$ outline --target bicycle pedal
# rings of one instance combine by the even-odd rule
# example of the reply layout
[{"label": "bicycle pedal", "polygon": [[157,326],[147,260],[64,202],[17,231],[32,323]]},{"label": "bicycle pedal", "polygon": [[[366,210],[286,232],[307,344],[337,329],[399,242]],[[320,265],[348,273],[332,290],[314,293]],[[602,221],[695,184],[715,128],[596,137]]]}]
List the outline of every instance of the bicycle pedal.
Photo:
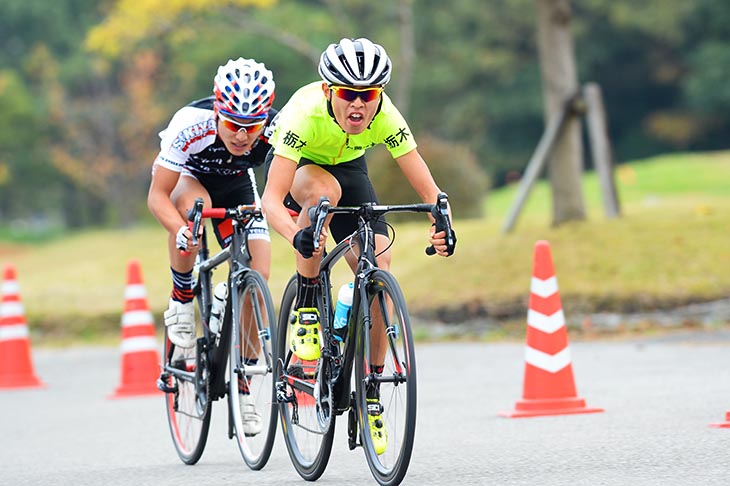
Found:
[{"label": "bicycle pedal", "polygon": [[279,403],[289,403],[294,402],[295,398],[294,394],[287,394],[286,385],[284,381],[276,381],[276,401]]},{"label": "bicycle pedal", "polygon": [[170,377],[170,373],[162,373],[156,382],[156,385],[159,390],[165,393],[175,393],[179,390],[177,386],[170,386],[166,383],[168,383]]}]

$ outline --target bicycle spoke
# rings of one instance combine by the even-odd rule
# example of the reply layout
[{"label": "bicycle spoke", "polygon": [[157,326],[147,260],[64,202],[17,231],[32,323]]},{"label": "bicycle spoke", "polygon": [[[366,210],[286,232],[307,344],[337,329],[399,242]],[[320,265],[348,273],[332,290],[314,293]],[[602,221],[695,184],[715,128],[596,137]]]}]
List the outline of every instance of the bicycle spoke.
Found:
[{"label": "bicycle spoke", "polygon": [[[210,400],[208,398],[207,370],[200,370],[203,378],[202,382],[197,384],[200,388],[196,387],[196,364],[198,360],[199,345],[189,349],[176,348],[172,349],[172,345],[165,335],[165,356],[169,357],[168,364],[167,385],[178,391],[165,394],[167,417],[172,439],[179,457],[185,464],[194,464],[200,459],[206,444],[211,416]],[[198,304],[196,301],[196,322],[200,322],[200,314],[197,308]],[[204,397],[201,403],[201,391]]]},{"label": "bicycle spoke", "polygon": [[289,351],[289,317],[293,309],[296,291],[296,283],[293,278],[286,288],[280,309],[277,339],[277,396],[279,400],[279,410],[284,438],[292,463],[302,478],[309,481],[314,481],[322,475],[329,459],[334,433],[334,419],[330,410],[326,412],[333,422],[323,428],[323,416],[315,398],[315,387],[321,371],[317,361],[301,361]]},{"label": "bicycle spoke", "polygon": [[256,470],[261,469],[267,462],[272,449],[276,424],[276,405],[273,393],[273,347],[271,327],[275,322],[272,301],[265,281],[257,272],[249,270],[245,275],[239,289],[237,310],[233,315],[238,317],[238,322],[231,325],[232,336],[231,340],[229,372],[229,404],[236,433],[237,442],[243,458],[249,467]]},{"label": "bicycle spoke", "polygon": [[[361,438],[372,474],[381,485],[397,485],[405,475],[410,459],[415,431],[416,395],[415,356],[410,334],[410,324],[402,293],[395,280],[389,273],[379,270],[373,273],[368,289],[368,307],[372,313],[373,332],[362,337],[363,347],[359,349],[357,362],[361,364],[356,369],[358,406],[362,412],[358,414],[360,419]],[[370,339],[374,333],[382,333],[381,337],[384,341],[382,350],[370,349],[378,339]],[[373,362],[384,355],[382,372],[376,373],[372,365],[381,365]],[[361,309],[360,321],[364,318]]]}]

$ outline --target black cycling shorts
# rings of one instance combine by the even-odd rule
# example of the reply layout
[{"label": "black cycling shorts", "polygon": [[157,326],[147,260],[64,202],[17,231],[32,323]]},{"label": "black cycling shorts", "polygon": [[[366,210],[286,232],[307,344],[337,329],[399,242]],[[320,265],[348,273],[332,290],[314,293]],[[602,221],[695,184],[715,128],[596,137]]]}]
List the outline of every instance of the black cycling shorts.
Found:
[{"label": "black cycling shorts", "polygon": [[[185,174],[195,177],[207,191],[211,199],[213,208],[231,208],[241,205],[250,205],[256,203],[255,184],[248,172],[245,171],[238,176],[194,173]],[[213,218],[212,223],[216,238],[222,248],[230,244],[232,232],[232,221],[228,219],[221,219]],[[249,230],[249,239],[260,239],[269,240],[268,228],[265,221],[253,223]]]},{"label": "black cycling shorts", "polygon": [[[300,159],[297,168],[307,165],[315,164],[330,173],[339,183],[342,191],[342,196],[337,205],[342,206],[358,206],[363,203],[370,202],[378,204],[378,200],[368,174],[366,161],[364,155],[350,161],[333,165],[316,164],[313,160],[304,158]],[[357,216],[345,214],[335,214],[330,222],[329,230],[336,243],[341,241],[357,230]],[[388,228],[385,216],[382,216],[375,221],[371,225],[376,234],[388,235]],[[302,207],[287,193],[284,203],[287,208],[300,212]],[[273,149],[268,152],[265,164],[265,171],[267,178],[273,155]]]}]

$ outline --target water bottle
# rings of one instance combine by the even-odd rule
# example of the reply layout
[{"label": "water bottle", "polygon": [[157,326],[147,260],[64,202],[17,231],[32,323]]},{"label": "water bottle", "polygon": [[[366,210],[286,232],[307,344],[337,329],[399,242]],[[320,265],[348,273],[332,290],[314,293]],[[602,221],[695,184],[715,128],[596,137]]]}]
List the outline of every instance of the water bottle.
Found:
[{"label": "water bottle", "polygon": [[214,290],[213,296],[213,300],[211,308],[211,313],[209,321],[209,328],[213,334],[218,335],[220,331],[220,327],[222,323],[224,312],[225,312],[226,300],[228,293],[227,282],[222,282],[217,284]]},{"label": "water bottle", "polygon": [[353,295],[353,282],[341,286],[338,293],[338,297],[335,309],[334,321],[333,322],[335,340],[344,341],[347,333],[351,307],[352,307]]}]

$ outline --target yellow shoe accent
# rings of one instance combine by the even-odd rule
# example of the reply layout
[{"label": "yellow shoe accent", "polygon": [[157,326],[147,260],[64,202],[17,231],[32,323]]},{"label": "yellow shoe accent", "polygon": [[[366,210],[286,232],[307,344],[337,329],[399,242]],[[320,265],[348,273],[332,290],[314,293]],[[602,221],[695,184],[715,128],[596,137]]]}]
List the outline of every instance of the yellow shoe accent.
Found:
[{"label": "yellow shoe accent", "polygon": [[290,349],[300,360],[311,361],[319,359],[320,355],[320,322],[318,309],[314,308],[301,308],[294,311],[290,319]]},{"label": "yellow shoe accent", "polygon": [[388,436],[382,416],[383,407],[382,406],[377,398],[367,398],[367,409],[370,433],[372,441],[376,454],[380,455],[384,453],[387,448],[388,442]]}]

